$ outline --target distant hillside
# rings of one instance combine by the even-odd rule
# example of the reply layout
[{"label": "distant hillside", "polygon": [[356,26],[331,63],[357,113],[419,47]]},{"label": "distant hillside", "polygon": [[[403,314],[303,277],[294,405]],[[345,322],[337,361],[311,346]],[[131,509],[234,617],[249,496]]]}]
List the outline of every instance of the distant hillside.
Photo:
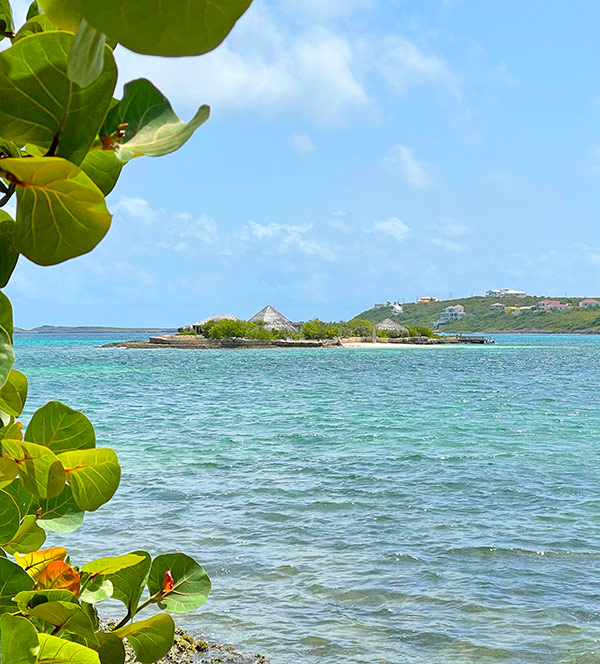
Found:
[{"label": "distant hillside", "polygon": [[527,332],[560,333],[579,332],[600,333],[600,309],[581,310],[578,305],[582,298],[554,298],[563,303],[571,303],[571,309],[563,312],[548,312],[536,310],[515,313],[489,310],[490,305],[498,301],[507,306],[535,306],[544,298],[538,297],[514,298],[502,298],[498,300],[488,297],[472,297],[444,301],[428,304],[404,304],[404,314],[393,316],[391,307],[372,308],[357,315],[375,322],[380,322],[389,316],[405,325],[423,325],[431,327],[440,319],[440,313],[448,306],[460,303],[465,309],[465,316],[462,320],[452,321],[440,327],[441,332]]},{"label": "distant hillside", "polygon": [[44,325],[27,330],[20,328],[15,328],[14,332],[18,333],[33,334],[85,334],[140,333],[144,334],[173,333],[177,330],[173,328],[126,328],[112,327],[90,326],[77,326],[73,327],[65,326],[56,326]]}]

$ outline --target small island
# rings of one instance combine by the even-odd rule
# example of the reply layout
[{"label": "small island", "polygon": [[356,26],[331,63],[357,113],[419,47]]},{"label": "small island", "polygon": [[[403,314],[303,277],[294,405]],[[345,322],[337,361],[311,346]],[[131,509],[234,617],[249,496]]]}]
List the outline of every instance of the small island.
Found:
[{"label": "small island", "polygon": [[483,337],[443,336],[437,335],[431,328],[424,326],[405,326],[390,317],[376,323],[366,318],[358,317],[349,321],[327,323],[317,319],[298,323],[292,322],[269,304],[246,322],[231,314],[214,314],[196,323],[180,327],[177,333],[153,336],[146,340],[119,341],[103,345],[102,348],[171,348],[205,350],[209,349],[294,348],[374,347],[380,344],[397,345],[431,346],[446,344],[482,344],[494,342]]}]

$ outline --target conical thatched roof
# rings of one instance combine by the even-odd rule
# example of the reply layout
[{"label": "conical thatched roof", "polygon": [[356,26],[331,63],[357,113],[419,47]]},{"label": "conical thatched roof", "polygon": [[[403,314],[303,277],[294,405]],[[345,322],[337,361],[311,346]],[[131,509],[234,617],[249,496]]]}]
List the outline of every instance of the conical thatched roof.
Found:
[{"label": "conical thatched roof", "polygon": [[249,322],[259,324],[263,324],[266,329],[273,330],[286,330],[295,331],[297,328],[293,323],[279,312],[269,305],[268,305],[250,319]]},{"label": "conical thatched roof", "polygon": [[234,315],[224,314],[214,314],[194,324],[195,327],[204,325],[210,321],[214,321],[218,322],[224,320],[241,320]]},{"label": "conical thatched roof", "polygon": [[388,332],[392,332],[398,334],[402,336],[409,336],[409,332],[407,328],[389,318],[387,318],[376,325],[377,329]]}]

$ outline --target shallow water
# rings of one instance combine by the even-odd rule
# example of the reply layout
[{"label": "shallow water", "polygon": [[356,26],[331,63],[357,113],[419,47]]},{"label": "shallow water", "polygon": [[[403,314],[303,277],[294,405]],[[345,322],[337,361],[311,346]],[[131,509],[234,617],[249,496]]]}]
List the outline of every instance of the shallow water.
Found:
[{"label": "shallow water", "polygon": [[197,614],[177,619],[186,628],[269,655],[273,664],[405,663],[424,664],[559,662],[593,662],[600,635],[600,412],[597,405],[600,362],[600,336],[500,336],[495,346],[369,350],[345,349],[207,351],[99,349],[100,339],[17,336],[18,367],[31,378],[27,416],[51,397],[85,411],[97,428],[98,444],[115,447],[125,469],[116,499],[96,513],[88,515],[84,526],[68,538],[75,560],[142,548],[156,553],[176,549],[190,553],[204,565],[214,582],[212,598]]}]

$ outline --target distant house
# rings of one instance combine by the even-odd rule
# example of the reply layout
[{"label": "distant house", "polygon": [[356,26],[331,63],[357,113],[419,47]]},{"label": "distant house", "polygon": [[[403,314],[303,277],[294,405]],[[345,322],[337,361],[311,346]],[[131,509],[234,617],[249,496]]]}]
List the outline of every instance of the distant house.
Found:
[{"label": "distant house", "polygon": [[392,314],[394,315],[398,315],[402,314],[404,310],[402,305],[398,302],[397,301],[392,304]]},{"label": "distant house", "polygon": [[440,317],[439,324],[443,325],[453,320],[460,320],[464,317],[465,313],[464,307],[461,305],[453,305],[447,307],[440,313]]},{"label": "distant house", "polygon": [[494,289],[486,291],[486,297],[515,297],[517,298],[528,297],[528,294],[526,292],[512,289],[504,288],[499,289]]},{"label": "distant house", "polygon": [[568,309],[571,305],[567,303],[562,303],[556,300],[544,299],[538,303],[538,308],[547,311],[562,311]]},{"label": "distant house", "polygon": [[428,304],[436,302],[440,302],[440,300],[439,299],[432,296],[423,296],[425,297],[421,297],[417,302],[419,304]]},{"label": "distant house", "polygon": [[491,305],[490,304],[490,309],[496,311],[504,311],[506,307],[506,306],[500,303],[495,303]]},{"label": "distant house", "polygon": [[586,298],[586,299],[580,301],[578,306],[581,308],[586,309],[595,308],[600,307],[600,301],[593,299]]},{"label": "distant house", "polygon": [[389,302],[385,303],[375,303],[373,308],[377,309],[378,308],[384,308],[388,306],[389,306]]},{"label": "distant house", "polygon": [[278,330],[297,331],[298,327],[283,315],[271,306],[269,304],[252,317],[249,322],[263,325],[267,330]]}]

